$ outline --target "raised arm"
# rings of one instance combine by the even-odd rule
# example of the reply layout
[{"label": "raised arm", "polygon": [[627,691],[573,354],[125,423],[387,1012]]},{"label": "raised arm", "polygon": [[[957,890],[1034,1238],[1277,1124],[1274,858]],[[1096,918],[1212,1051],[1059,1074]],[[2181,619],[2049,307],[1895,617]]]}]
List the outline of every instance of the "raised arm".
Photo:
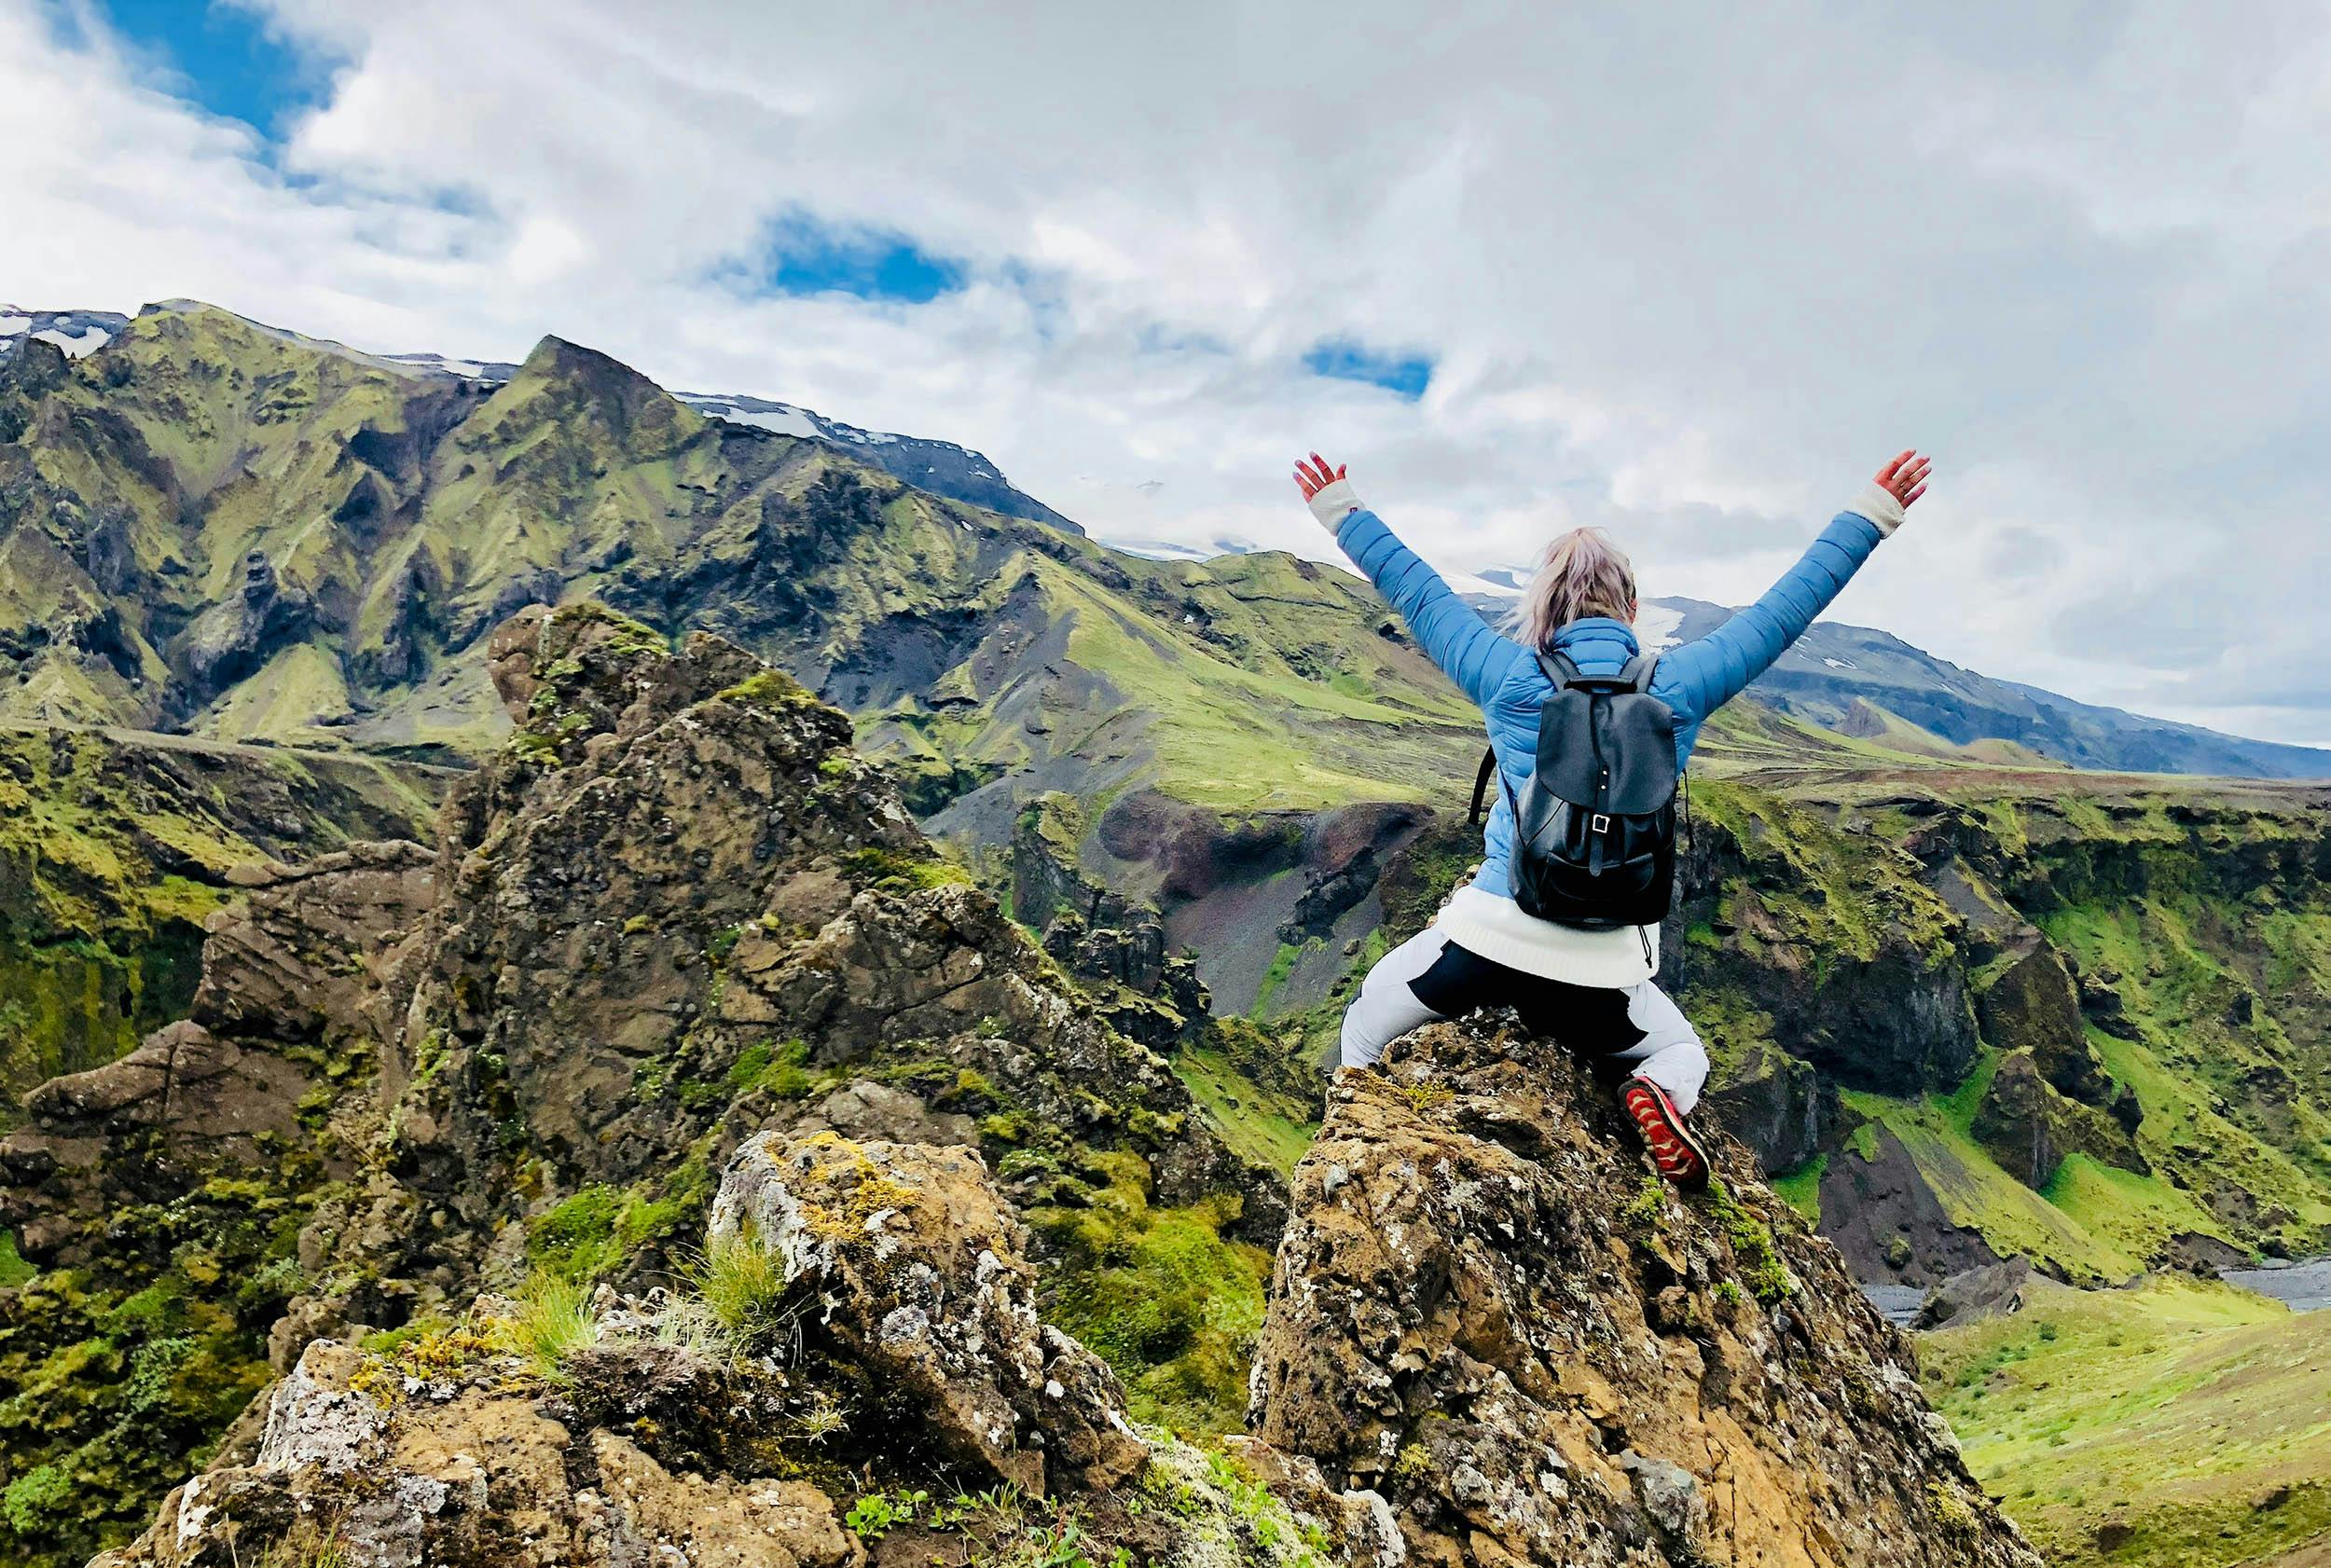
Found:
[{"label": "raised arm", "polygon": [[1800,558],[1760,598],[1706,636],[1662,654],[1653,689],[1682,714],[1702,721],[1763,673],[1831,602],[1879,543],[1902,523],[1907,507],[1924,494],[1931,460],[1907,450],[1881,469],[1870,485],[1829,523]]},{"label": "raised arm", "polygon": [[1443,579],[1356,499],[1341,464],[1332,468],[1315,453],[1297,464],[1296,479],[1315,516],[1336,536],[1338,543],[1405,620],[1424,651],[1477,706],[1485,705],[1524,651],[1491,629],[1477,612],[1450,589]]}]

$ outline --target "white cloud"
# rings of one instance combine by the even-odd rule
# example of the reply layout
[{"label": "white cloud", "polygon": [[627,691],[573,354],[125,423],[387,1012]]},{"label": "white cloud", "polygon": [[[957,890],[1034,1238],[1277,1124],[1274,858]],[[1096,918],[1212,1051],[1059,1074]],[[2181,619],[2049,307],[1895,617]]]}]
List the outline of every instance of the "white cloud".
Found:
[{"label": "white cloud", "polygon": [[[1314,445],[1349,459],[1365,495],[1454,567],[1519,562],[1554,528],[1593,521],[1619,530],[1653,590],[1743,600],[1892,449],[1915,439],[1940,454],[1938,487],[1839,607],[1967,666],[2108,702],[2331,744],[2331,625],[2316,598],[2331,571],[2331,440],[2330,19],[2321,6],[2218,10],[2147,5],[1771,7],[1465,7],[1425,24],[1411,7],[828,7],[270,0],[275,24],[346,63],[278,149],[171,96],[171,83],[98,30],[68,45],[47,7],[0,0],[0,143],[12,148],[0,294],[25,307],[111,306],[186,294],[359,346],[511,359],[547,331],[602,347],[672,386],[763,393],[862,424],[961,440],[1103,535],[1202,542],[1225,532],[1320,555],[1328,546],[1284,481],[1291,456]],[[970,267],[970,286],[923,306],[747,295],[736,277],[775,218],[799,213],[905,235]],[[1422,403],[1304,373],[1302,351],[1338,336],[1439,361]]]}]

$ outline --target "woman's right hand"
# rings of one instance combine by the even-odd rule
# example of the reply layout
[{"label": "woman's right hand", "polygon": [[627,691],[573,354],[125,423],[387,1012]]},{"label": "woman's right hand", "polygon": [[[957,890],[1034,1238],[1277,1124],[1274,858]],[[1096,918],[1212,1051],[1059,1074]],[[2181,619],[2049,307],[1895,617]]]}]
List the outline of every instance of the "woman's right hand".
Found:
[{"label": "woman's right hand", "polygon": [[1344,518],[1361,507],[1345,476],[1345,465],[1332,465],[1314,451],[1307,460],[1297,460],[1294,475],[1305,501],[1318,521],[1332,533],[1338,530]]},{"label": "woman's right hand", "polygon": [[1330,484],[1345,478],[1347,465],[1331,465],[1315,451],[1307,461],[1299,458],[1295,466],[1295,478],[1307,502]]},{"label": "woman's right hand", "polygon": [[1913,449],[1905,450],[1882,467],[1874,477],[1875,484],[1889,493],[1900,506],[1906,508],[1924,493],[1932,460]]}]

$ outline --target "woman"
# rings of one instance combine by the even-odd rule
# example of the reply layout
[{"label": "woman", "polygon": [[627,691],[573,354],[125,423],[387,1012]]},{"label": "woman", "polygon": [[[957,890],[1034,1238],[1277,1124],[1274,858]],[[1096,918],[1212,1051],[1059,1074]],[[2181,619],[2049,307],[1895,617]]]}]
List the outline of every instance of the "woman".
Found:
[{"label": "woman", "polygon": [[[1674,1002],[1655,986],[1659,935],[1656,925],[1588,931],[1526,915],[1510,893],[1514,829],[1511,806],[1535,771],[1539,713],[1553,689],[1536,654],[1562,653],[1586,676],[1615,676],[1640,650],[1633,629],[1638,597],[1630,563],[1600,530],[1579,529],[1555,539],[1501,637],[1356,498],[1343,469],[1313,454],[1295,472],[1309,508],[1407,622],[1426,653],[1482,708],[1503,787],[1486,825],[1484,860],[1469,887],[1458,888],[1432,926],[1374,965],[1343,1022],[1341,1053],[1345,1066],[1371,1066],[1392,1040],[1424,1024],[1487,1006],[1513,1006],[1532,1031],[1554,1037],[1614,1076],[1626,1075],[1622,1101],[1664,1176],[1688,1187],[1705,1183],[1709,1159],[1687,1123],[1709,1071],[1706,1051]],[[1648,691],[1672,709],[1679,771],[1707,717],[1765,670],[1829,603],[1924,490],[1930,460],[1907,450],[1889,462],[1763,598],[1704,638],[1661,653]]]}]

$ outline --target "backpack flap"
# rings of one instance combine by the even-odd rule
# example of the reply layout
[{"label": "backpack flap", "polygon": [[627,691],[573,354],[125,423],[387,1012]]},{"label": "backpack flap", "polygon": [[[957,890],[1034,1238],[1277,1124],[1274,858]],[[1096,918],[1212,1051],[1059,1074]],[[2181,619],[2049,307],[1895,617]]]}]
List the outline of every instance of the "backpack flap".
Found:
[{"label": "backpack flap", "polygon": [[1539,660],[1554,687],[1541,708],[1536,772],[1516,804],[1515,897],[1527,914],[1592,930],[1654,923],[1664,917],[1672,890],[1676,768],[1672,709],[1648,693],[1656,660],[1638,655],[1616,677],[1584,677],[1567,658],[1556,653]]}]

